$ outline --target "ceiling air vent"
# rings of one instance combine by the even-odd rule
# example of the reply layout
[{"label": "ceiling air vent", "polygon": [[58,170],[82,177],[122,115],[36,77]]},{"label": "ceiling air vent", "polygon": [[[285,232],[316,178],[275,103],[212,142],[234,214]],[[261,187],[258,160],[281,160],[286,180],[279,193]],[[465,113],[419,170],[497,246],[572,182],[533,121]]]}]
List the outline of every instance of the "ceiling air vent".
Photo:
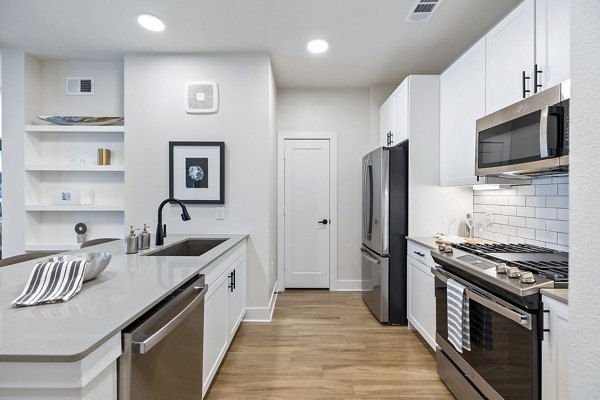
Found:
[{"label": "ceiling air vent", "polygon": [[66,95],[94,95],[94,77],[66,77]]},{"label": "ceiling air vent", "polygon": [[433,14],[438,7],[442,0],[417,0],[413,5],[405,21],[412,22],[426,22],[430,20]]},{"label": "ceiling air vent", "polygon": [[186,112],[194,114],[199,113],[214,113],[218,111],[219,105],[219,95],[217,83],[210,81],[195,81],[186,83],[184,97],[185,95],[185,102]]}]

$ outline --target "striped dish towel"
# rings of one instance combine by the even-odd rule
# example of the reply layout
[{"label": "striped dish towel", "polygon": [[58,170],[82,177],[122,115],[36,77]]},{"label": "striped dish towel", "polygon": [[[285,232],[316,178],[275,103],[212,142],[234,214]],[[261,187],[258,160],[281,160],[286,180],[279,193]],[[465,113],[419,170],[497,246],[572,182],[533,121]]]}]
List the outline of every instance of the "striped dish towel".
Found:
[{"label": "striped dish towel", "polygon": [[14,300],[12,304],[17,307],[31,306],[35,305],[62,302],[66,302],[81,290],[85,271],[88,261],[84,260],[72,260],[74,261],[51,262],[40,262],[36,264],[30,276],[26,286],[21,295]]},{"label": "striped dish towel", "polygon": [[448,279],[447,284],[447,309],[448,331],[448,339],[461,354],[463,350],[471,351],[470,340],[469,300],[465,295],[466,287],[452,279]]}]

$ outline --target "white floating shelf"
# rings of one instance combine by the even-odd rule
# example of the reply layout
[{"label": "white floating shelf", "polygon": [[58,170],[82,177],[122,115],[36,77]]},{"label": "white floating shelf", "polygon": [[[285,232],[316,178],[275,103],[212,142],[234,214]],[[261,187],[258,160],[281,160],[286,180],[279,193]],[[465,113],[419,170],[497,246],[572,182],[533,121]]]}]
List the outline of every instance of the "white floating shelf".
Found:
[{"label": "white floating shelf", "polygon": [[124,206],[118,205],[98,205],[94,204],[88,205],[80,205],[76,204],[66,205],[42,204],[25,204],[25,211],[41,211],[64,212],[72,212],[76,211],[81,212],[124,212]]},{"label": "white floating shelf", "polygon": [[125,168],[124,165],[104,165],[76,166],[65,165],[55,164],[30,164],[25,166],[25,171],[53,171],[76,172],[124,172]]},{"label": "white floating shelf", "polygon": [[30,243],[25,245],[25,251],[31,252],[40,251],[64,251],[75,250],[80,248],[81,244],[77,243]]},{"label": "white floating shelf", "polygon": [[25,125],[25,132],[43,132],[66,133],[110,133],[119,132],[123,133],[125,130],[125,125],[111,125],[99,126],[79,125],[75,126],[71,125],[39,125],[32,124],[28,125]]}]

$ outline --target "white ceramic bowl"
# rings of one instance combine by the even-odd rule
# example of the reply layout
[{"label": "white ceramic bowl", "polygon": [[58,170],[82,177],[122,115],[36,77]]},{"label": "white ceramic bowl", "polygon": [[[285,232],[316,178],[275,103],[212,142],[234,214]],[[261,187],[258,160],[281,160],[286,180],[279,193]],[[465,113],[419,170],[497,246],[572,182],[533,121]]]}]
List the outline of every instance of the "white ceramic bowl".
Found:
[{"label": "white ceramic bowl", "polygon": [[70,254],[53,257],[45,261],[52,262],[70,261],[81,260],[87,260],[88,262],[84,274],[84,281],[90,280],[96,278],[108,265],[111,259],[111,253],[93,252],[95,253],[84,253]]}]

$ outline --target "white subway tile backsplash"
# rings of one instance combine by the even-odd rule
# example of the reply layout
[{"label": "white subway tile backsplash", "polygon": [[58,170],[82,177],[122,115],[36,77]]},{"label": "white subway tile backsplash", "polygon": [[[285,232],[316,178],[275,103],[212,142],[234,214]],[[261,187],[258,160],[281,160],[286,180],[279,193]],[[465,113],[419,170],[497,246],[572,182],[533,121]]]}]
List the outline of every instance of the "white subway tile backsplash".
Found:
[{"label": "white subway tile backsplash", "polygon": [[520,238],[521,237],[528,239],[535,239],[535,231],[534,229],[524,228],[517,228],[517,234]]},{"label": "white subway tile backsplash", "polygon": [[557,194],[560,196],[568,196],[569,186],[568,184],[558,184],[557,187]]},{"label": "white subway tile backsplash", "polygon": [[568,208],[568,196],[556,196],[554,197],[548,197],[546,201],[546,207],[567,208]]},{"label": "white subway tile backsplash", "polygon": [[557,232],[568,233],[569,231],[569,225],[568,221],[548,220],[546,222],[546,230],[551,231]]},{"label": "white subway tile backsplash", "polygon": [[526,196],[535,195],[536,190],[534,185],[526,185],[524,186],[518,186],[517,189],[517,195]]},{"label": "white subway tile backsplash", "polygon": [[509,225],[511,225],[517,227],[525,227],[526,225],[526,219],[523,217],[510,216],[509,219]]},{"label": "white subway tile backsplash", "polygon": [[526,222],[525,226],[528,228],[536,229],[540,229],[542,230],[546,229],[546,221],[545,219],[531,218],[526,218]]},{"label": "white subway tile backsplash", "polygon": [[526,197],[524,196],[513,196],[509,197],[509,205],[514,206],[525,206],[526,204]]},{"label": "white subway tile backsplash", "polygon": [[540,178],[536,179],[531,183],[534,185],[542,185],[551,184],[552,182],[552,177],[546,177],[544,178]]},{"label": "white subway tile backsplash", "polygon": [[557,194],[557,185],[555,184],[551,184],[545,185],[547,184],[543,185],[536,185],[536,196],[556,196]]},{"label": "white subway tile backsplash", "polygon": [[502,206],[502,214],[508,216],[515,216],[516,214],[516,207],[514,206]]},{"label": "white subway tile backsplash", "polygon": [[546,197],[544,196],[527,196],[526,199],[526,206],[531,207],[545,207],[546,205]]},{"label": "white subway tile backsplash", "polygon": [[569,246],[569,234],[565,233],[558,233],[558,244],[561,245],[565,246]]},{"label": "white subway tile backsplash", "polygon": [[479,236],[489,240],[493,240],[506,243],[525,243],[568,251],[569,235],[568,197],[569,185],[568,176],[535,178],[530,185],[514,186],[509,189],[491,191],[480,191],[474,192],[473,201],[473,208],[475,223],[481,227]]},{"label": "white subway tile backsplash", "polygon": [[502,234],[514,236],[517,235],[517,227],[512,226],[508,225],[502,225]]},{"label": "white subway tile backsplash", "polygon": [[535,213],[536,218],[549,219],[556,219],[557,217],[557,209],[555,208],[536,208]]},{"label": "white subway tile backsplash", "polygon": [[535,217],[535,208],[533,207],[517,207],[517,216],[528,217]]},{"label": "white subway tile backsplash", "polygon": [[563,220],[568,221],[569,219],[569,210],[567,209],[557,209],[557,219],[559,220]]},{"label": "white subway tile backsplash", "polygon": [[536,230],[536,240],[543,242],[550,243],[557,243],[557,233],[543,230]]},{"label": "white subway tile backsplash", "polygon": [[565,252],[569,252],[569,247],[550,243],[547,243],[546,246],[547,248],[551,249]]},{"label": "white subway tile backsplash", "polygon": [[496,232],[494,239],[496,241],[503,243],[507,243],[508,241],[508,236],[503,234],[497,233]]},{"label": "white subway tile backsplash", "polygon": [[542,247],[545,247],[546,245],[545,243],[540,241],[531,239],[527,239],[526,242],[528,244],[534,245]]}]

